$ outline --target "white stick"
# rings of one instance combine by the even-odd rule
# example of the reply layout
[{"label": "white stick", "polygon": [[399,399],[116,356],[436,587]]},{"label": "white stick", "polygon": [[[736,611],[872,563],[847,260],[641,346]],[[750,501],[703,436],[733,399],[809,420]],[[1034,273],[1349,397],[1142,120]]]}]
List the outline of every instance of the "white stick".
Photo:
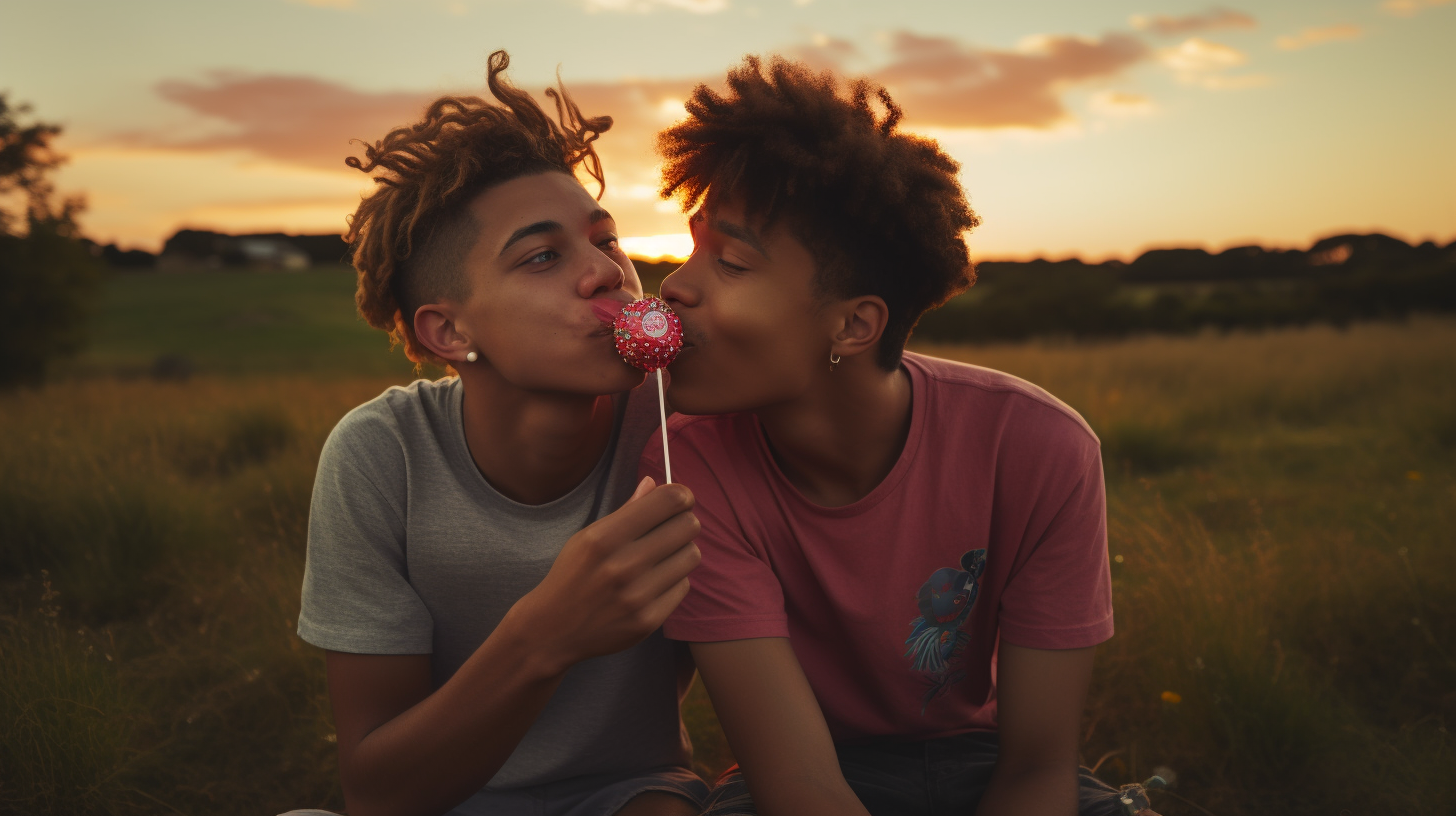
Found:
[{"label": "white stick", "polygon": [[672,481],[671,467],[668,446],[668,433],[666,425],[667,421],[665,411],[665,399],[662,370],[660,367],[657,371],[657,381],[661,422],[661,429],[663,444],[666,483],[671,485]]}]

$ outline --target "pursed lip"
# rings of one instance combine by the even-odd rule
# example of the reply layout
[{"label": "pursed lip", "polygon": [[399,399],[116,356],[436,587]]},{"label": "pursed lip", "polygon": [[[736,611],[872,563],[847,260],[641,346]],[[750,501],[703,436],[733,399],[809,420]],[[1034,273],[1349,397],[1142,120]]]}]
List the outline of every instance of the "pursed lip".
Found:
[{"label": "pursed lip", "polygon": [[606,297],[592,298],[589,302],[590,309],[601,325],[592,335],[606,335],[610,334],[617,318],[628,302]]},{"label": "pursed lip", "polygon": [[693,325],[687,320],[683,319],[681,312],[677,313],[682,324],[683,336],[683,340],[682,351],[686,351],[691,348],[695,348],[698,344],[696,340],[697,333]]}]

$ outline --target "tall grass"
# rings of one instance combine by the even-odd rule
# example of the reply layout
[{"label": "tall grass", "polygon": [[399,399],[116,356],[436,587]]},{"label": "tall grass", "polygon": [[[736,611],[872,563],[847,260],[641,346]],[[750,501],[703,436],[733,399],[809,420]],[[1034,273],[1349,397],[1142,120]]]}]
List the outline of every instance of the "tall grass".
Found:
[{"label": "tall grass", "polygon": [[[1456,370],[1456,322],[1429,322],[1080,345],[944,347],[927,351],[1009,371],[1041,384],[1082,412],[1104,439],[1118,635],[1102,648],[1084,730],[1083,757],[1113,784],[1144,778],[1158,765],[1178,772],[1178,786],[1154,802],[1166,814],[1199,813],[1179,797],[1214,813],[1456,812],[1456,751],[1447,729],[1456,711]],[[254,377],[176,383],[80,380],[1,397],[0,568],[0,813],[267,813],[308,806],[341,809],[321,654],[294,637],[309,495],[318,449],[338,416],[382,390],[389,379]],[[685,710],[704,774],[731,760],[699,688]]]},{"label": "tall grass", "polygon": [[107,381],[75,382],[9,395],[0,402],[0,420],[13,432],[0,438],[0,465],[11,475],[0,489],[0,590],[7,615],[0,633],[0,813],[251,813],[339,801],[320,655],[293,636],[309,495],[317,452],[333,423],[349,408],[381,391],[388,381],[321,382],[299,378],[196,381],[189,385]]},{"label": "tall grass", "polygon": [[[1021,375],[1051,390],[1082,412],[1104,440],[1117,636],[1102,648],[1089,707],[1084,754],[1112,782],[1134,781],[1165,765],[1179,773],[1178,794],[1216,813],[1453,812],[1456,808],[1456,748],[1448,729],[1456,715],[1456,451],[1449,429],[1456,406],[1456,323],[1428,320],[1406,324],[1137,341],[1099,346],[1034,345],[934,351]],[[1167,797],[1157,804],[1167,813],[1197,812]]]}]

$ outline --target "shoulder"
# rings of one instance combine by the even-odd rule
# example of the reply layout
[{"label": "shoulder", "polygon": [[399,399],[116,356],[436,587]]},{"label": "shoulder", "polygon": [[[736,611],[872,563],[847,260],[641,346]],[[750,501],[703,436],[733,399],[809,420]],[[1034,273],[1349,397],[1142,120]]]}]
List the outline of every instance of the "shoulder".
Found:
[{"label": "shoulder", "polygon": [[325,461],[342,457],[376,461],[400,453],[418,429],[432,425],[431,418],[448,414],[459,383],[458,378],[448,378],[437,381],[417,380],[405,386],[392,386],[374,398],[352,409],[341,418],[331,432],[325,444],[323,457]]},{"label": "shoulder", "polygon": [[929,397],[941,408],[995,420],[1002,435],[1023,445],[1064,449],[1069,446],[1095,452],[1101,445],[1093,429],[1077,411],[1041,387],[1016,376],[990,368],[908,352],[904,356],[907,367],[914,367],[922,373],[930,391]]}]

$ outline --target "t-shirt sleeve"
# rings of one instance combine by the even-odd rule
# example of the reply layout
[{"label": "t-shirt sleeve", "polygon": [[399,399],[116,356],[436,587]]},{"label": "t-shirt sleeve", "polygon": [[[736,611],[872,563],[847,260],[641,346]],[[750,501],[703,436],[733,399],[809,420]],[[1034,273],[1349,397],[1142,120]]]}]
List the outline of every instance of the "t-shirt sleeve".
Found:
[{"label": "t-shirt sleeve", "polygon": [[408,581],[404,516],[405,464],[401,443],[388,418],[357,408],[336,426],[322,449],[312,497],[298,634],[305,641],[328,650],[365,654],[427,654],[433,651],[433,620],[422,600]]},{"label": "t-shirt sleeve", "polygon": [[1101,456],[1096,440],[1078,424],[1066,422],[1052,432],[1039,435],[1045,446],[1026,468],[1007,479],[1018,488],[1007,493],[1033,498],[1024,516],[1027,521],[1015,565],[1002,595],[999,624],[1002,640],[1028,648],[1071,649],[1092,646],[1109,639],[1114,634],[1107,546],[1105,495]]},{"label": "t-shirt sleeve", "polygon": [[[702,526],[697,541],[703,559],[689,576],[690,588],[686,597],[663,625],[664,634],[675,641],[714,642],[764,637],[789,637],[782,586],[763,553],[751,543],[744,527],[751,503],[735,486],[734,473],[726,457],[714,469],[700,446],[680,435],[669,434],[674,480],[691,488],[697,501],[693,511]],[[639,476],[651,476],[659,485],[665,480],[660,440],[647,445],[640,463]]]}]

